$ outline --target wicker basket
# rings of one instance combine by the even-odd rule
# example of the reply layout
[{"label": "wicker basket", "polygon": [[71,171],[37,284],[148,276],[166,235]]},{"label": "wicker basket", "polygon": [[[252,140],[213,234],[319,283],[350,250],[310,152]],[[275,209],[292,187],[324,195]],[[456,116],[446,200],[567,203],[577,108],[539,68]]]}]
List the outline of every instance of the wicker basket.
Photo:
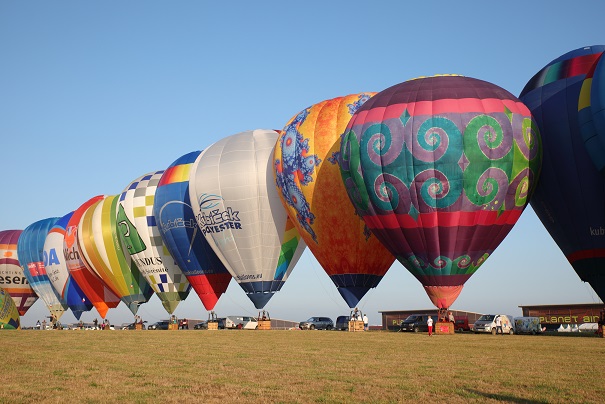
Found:
[{"label": "wicker basket", "polygon": [[351,320],[348,324],[348,331],[351,332],[355,332],[364,331],[364,323],[363,321]]},{"label": "wicker basket", "polygon": [[260,330],[270,330],[271,328],[271,321],[269,320],[262,320],[258,321],[257,329]]},{"label": "wicker basket", "polygon": [[435,325],[435,334],[455,334],[454,323],[450,322],[437,322]]}]

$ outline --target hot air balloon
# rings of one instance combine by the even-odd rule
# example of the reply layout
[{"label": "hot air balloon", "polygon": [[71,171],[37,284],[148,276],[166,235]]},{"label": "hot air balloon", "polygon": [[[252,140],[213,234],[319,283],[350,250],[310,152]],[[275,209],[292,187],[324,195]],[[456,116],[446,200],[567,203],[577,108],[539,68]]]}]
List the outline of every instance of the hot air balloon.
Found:
[{"label": "hot air balloon", "polygon": [[36,293],[45,303],[51,314],[58,320],[67,308],[65,304],[61,302],[60,297],[53,287],[48,276],[43,263],[43,252],[44,244],[47,234],[59,218],[54,217],[41,220],[31,224],[23,231],[18,240],[17,247],[19,261],[25,275],[32,288]]},{"label": "hot air balloon", "polygon": [[66,232],[66,227],[73,214],[72,211],[58,220],[49,231],[44,242],[43,255],[43,260],[49,279],[55,290],[59,295],[63,304],[67,305],[77,319],[80,319],[82,313],[91,310],[93,306],[91,302],[87,297],[71,275],[68,270],[64,253],[64,240]]},{"label": "hot air balloon", "polygon": [[19,263],[17,251],[17,245],[18,239],[23,230],[6,230],[0,232],[0,285],[13,299],[20,315],[23,316],[38,298],[38,297],[29,284]]},{"label": "hot air balloon", "polygon": [[583,81],[605,46],[580,48],[565,54],[549,63],[529,81],[519,97],[528,107],[534,116],[543,138],[544,150],[543,170],[531,202],[533,209],[582,281],[588,282],[601,299],[605,300],[605,198],[605,180],[591,160],[581,133],[578,109],[582,110],[582,103],[579,99]]},{"label": "hot air balloon", "polygon": [[20,319],[17,307],[14,301],[10,295],[2,288],[0,288],[0,329],[20,329]]},{"label": "hot air balloon", "polygon": [[107,197],[92,204],[84,213],[79,223],[78,244],[85,258],[85,262],[89,263],[91,268],[103,281],[128,307],[135,316],[140,305],[148,301],[152,295],[153,291],[128,254],[124,254],[121,244],[118,238],[116,217],[119,195]]},{"label": "hot air balloon", "polygon": [[444,309],[450,307],[471,275],[481,266],[512,228],[525,207],[540,169],[541,157],[540,138],[528,109],[512,94],[488,82],[460,76],[436,76],[406,81],[380,92],[362,105],[348,124],[341,147],[342,176],[351,200],[370,229],[397,258],[422,284],[434,305]]},{"label": "hot air balloon", "polygon": [[163,171],[158,171],[139,177],[127,186],[120,196],[118,205],[117,216],[118,232],[124,251],[129,253],[137,266],[161,301],[168,313],[172,314],[180,302],[188,296],[191,287],[185,276],[174,261],[163,242],[153,214],[153,208],[155,193]]},{"label": "hot air balloon", "polygon": [[96,309],[101,317],[105,319],[108,309],[117,307],[120,302],[120,298],[112,291],[94,271],[91,266],[85,259],[78,241],[78,234],[81,230],[79,227],[80,221],[86,210],[96,202],[105,198],[105,196],[95,196],[84,203],[77,209],[74,212],[67,224],[64,240],[64,251],[67,267],[71,275]]},{"label": "hot air balloon", "polygon": [[[578,110],[577,117],[582,137],[587,151],[596,167],[600,171],[601,175],[605,175],[605,120],[604,116],[605,98],[605,74],[605,62],[600,62],[603,58],[603,53],[605,46],[595,46],[582,48],[582,54],[570,59],[559,59],[551,64],[547,70],[551,76],[543,81],[562,79],[552,73],[564,69],[568,69],[566,80],[573,80],[584,75],[578,97],[577,104]],[[574,100],[568,99],[575,103],[575,96]]]},{"label": "hot air balloon", "polygon": [[304,249],[304,244],[282,205],[274,183],[271,160],[278,133],[271,130],[254,130],[240,133],[223,138],[202,152],[192,167],[189,189],[192,206],[198,224],[206,239],[233,277],[246,293],[257,309],[262,309],[285,282]]},{"label": "hot air balloon", "polygon": [[189,194],[189,181],[191,167],[201,152],[195,151],[182,156],[169,166],[162,176],[156,191],[153,211],[156,222],[164,243],[182,271],[200,298],[207,311],[213,310],[220,296],[225,292],[232,277],[210,246],[202,234],[197,224],[191,205]]},{"label": "hot air balloon", "polygon": [[341,178],[338,162],[341,135],[354,112],[375,93],[364,93],[345,96],[321,102],[301,111],[287,123],[276,144],[274,156],[274,166],[277,186],[280,192],[280,196],[289,216],[311,251],[330,277],[349,306],[353,309],[370,288],[375,288],[394,261],[394,257],[369,230],[350,202]]}]

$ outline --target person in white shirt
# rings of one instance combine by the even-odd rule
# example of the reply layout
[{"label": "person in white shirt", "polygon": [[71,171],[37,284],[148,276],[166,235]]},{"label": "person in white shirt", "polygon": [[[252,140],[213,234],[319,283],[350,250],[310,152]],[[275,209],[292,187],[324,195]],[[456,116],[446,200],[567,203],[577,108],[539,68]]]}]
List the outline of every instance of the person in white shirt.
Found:
[{"label": "person in white shirt", "polygon": [[369,330],[369,321],[367,315],[364,314],[363,317],[364,326],[364,330],[367,331]]},{"label": "person in white shirt", "polygon": [[433,324],[433,320],[431,316],[428,316],[427,322],[428,330],[428,335],[431,336],[432,336]]},{"label": "person in white shirt", "polygon": [[498,334],[498,330],[503,336],[503,331],[501,318],[502,317],[498,316],[495,321],[496,323],[496,335]]}]

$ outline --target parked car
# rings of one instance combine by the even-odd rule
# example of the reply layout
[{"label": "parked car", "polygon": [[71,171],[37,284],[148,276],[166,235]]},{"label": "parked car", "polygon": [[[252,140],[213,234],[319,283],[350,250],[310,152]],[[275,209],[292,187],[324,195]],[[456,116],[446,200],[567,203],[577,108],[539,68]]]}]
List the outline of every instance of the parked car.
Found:
[{"label": "parked car", "polygon": [[[224,328],[231,329],[256,329],[258,326],[258,322],[255,317],[247,316],[227,316],[224,320]],[[219,327],[220,329],[220,322]]]},{"label": "parked car", "polygon": [[471,330],[471,328],[468,321],[468,316],[455,316],[454,319],[454,325],[455,331],[462,332]]},{"label": "parked car", "polygon": [[196,330],[204,330],[208,329],[208,326],[207,321],[202,321],[196,324],[195,324],[193,328]]},{"label": "parked car", "polygon": [[[428,332],[428,328],[427,321],[429,314],[414,314],[409,316],[404,320],[400,324],[399,331],[427,332]],[[430,315],[436,323],[437,316],[435,315]]]},{"label": "parked car", "polygon": [[[193,328],[196,329],[201,329],[205,330],[208,329],[208,322],[206,321],[202,321],[196,324],[195,324]],[[224,329],[225,327],[225,318],[217,318],[218,325],[218,329]]]},{"label": "parked car", "polygon": [[[135,323],[131,323],[129,324],[123,324],[121,328],[123,330],[135,330],[136,328]],[[143,330],[147,329],[146,328],[145,324],[143,324],[142,327]],[[145,321],[144,323],[146,323]]]},{"label": "parked car", "polygon": [[481,316],[474,324],[472,328],[472,332],[478,333],[482,332],[496,334],[496,320],[500,317],[503,333],[506,334],[514,334],[514,326],[513,317],[508,315],[499,314],[493,315],[490,314]]},{"label": "parked car", "polygon": [[147,327],[148,330],[168,330],[169,322],[169,320],[163,320],[152,324]]},{"label": "parked car", "polygon": [[322,330],[320,329],[331,330],[334,328],[334,324],[331,318],[325,317],[312,317],[307,320],[299,323],[299,329],[306,329],[313,330],[315,329]]},{"label": "parked car", "polygon": [[346,315],[342,316],[338,316],[335,325],[335,329],[338,330],[348,330],[348,325],[350,318],[350,316]]}]

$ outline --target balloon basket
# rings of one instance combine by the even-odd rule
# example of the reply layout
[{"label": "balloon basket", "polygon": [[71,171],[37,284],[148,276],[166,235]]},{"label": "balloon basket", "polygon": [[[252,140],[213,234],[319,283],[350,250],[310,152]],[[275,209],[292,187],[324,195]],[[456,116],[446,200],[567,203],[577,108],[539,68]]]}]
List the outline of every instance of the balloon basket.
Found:
[{"label": "balloon basket", "polygon": [[168,330],[178,330],[178,323],[169,323],[168,326]]},{"label": "balloon basket", "polygon": [[362,321],[349,321],[348,326],[348,331],[351,332],[355,332],[364,331],[364,322]]},{"label": "balloon basket", "polygon": [[437,322],[435,326],[435,334],[445,335],[448,334],[455,334],[454,323],[450,322]]},{"label": "balloon basket", "polygon": [[209,321],[207,324],[207,330],[218,330],[218,322],[216,321]]},{"label": "balloon basket", "polygon": [[135,326],[135,330],[143,330],[143,324],[141,323],[136,323]]},{"label": "balloon basket", "polygon": [[257,329],[260,330],[270,330],[271,328],[271,321],[269,320],[262,320],[258,321]]}]

